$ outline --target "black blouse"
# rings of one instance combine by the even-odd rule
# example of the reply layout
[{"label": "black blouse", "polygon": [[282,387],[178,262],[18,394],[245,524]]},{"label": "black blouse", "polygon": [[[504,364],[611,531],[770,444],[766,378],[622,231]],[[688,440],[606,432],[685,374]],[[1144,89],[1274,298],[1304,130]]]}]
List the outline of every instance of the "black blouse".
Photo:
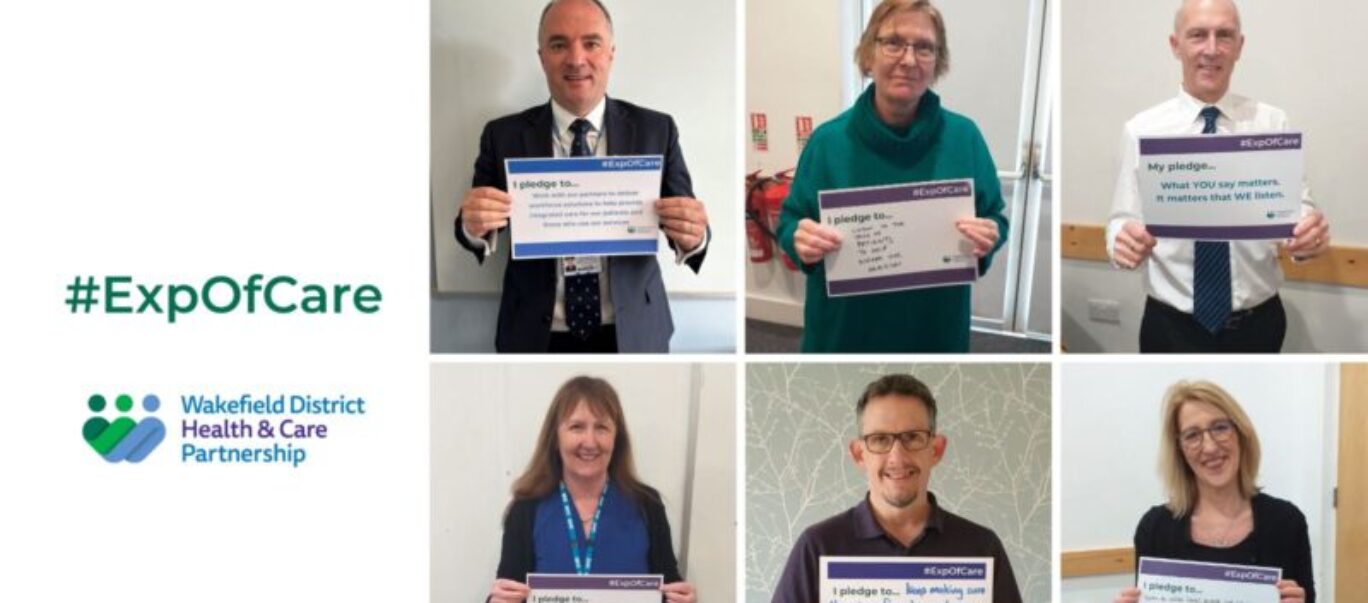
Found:
[{"label": "black blouse", "polygon": [[1275,567],[1281,568],[1283,579],[1293,580],[1306,591],[1306,603],[1315,603],[1316,598],[1307,523],[1301,511],[1290,502],[1260,493],[1251,500],[1254,529],[1243,541],[1229,548],[1212,547],[1192,542],[1190,514],[1179,519],[1164,505],[1152,507],[1139,522],[1134,539],[1136,558],[1144,556],[1194,561]]}]

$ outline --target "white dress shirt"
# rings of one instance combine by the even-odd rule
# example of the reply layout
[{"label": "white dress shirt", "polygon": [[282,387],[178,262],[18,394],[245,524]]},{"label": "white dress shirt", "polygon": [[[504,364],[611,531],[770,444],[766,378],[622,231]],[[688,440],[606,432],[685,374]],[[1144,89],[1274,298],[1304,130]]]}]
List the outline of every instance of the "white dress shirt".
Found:
[{"label": "white dress shirt", "polygon": [[[552,100],[553,128],[553,152],[555,157],[570,157],[575,134],[569,128],[579,118]],[[603,121],[606,105],[606,97],[582,118],[590,122],[591,128],[586,134],[586,140],[593,156],[607,156],[607,145],[603,143]],[[557,270],[555,301],[551,326],[551,331],[570,331],[565,319],[565,262],[561,260],[556,262]],[[599,278],[601,317],[601,324],[606,325],[616,322],[609,284],[609,263],[605,257],[598,257],[598,262],[601,268]]]},{"label": "white dress shirt", "polygon": [[[1138,114],[1125,124],[1121,139],[1120,160],[1112,207],[1106,232],[1106,250],[1113,257],[1117,237],[1125,223],[1132,220],[1144,224],[1137,177],[1139,165],[1138,137],[1152,135],[1200,135],[1205,124],[1200,111],[1209,105],[1180,89],[1178,96]],[[1159,237],[1147,261],[1142,263],[1146,293],[1183,312],[1193,313],[1194,240]],[[1284,279],[1277,257],[1277,243],[1273,241],[1230,241],[1232,311],[1253,308],[1275,295]],[[1213,105],[1221,111],[1217,121],[1217,133],[1223,134],[1285,131],[1289,129],[1285,113],[1280,109],[1233,94],[1228,94]],[[1302,216],[1314,210],[1307,186],[1302,187]]]},{"label": "white dress shirt", "polygon": [[[553,157],[570,157],[574,134],[569,128],[579,117],[552,100],[553,130],[552,135]],[[586,141],[594,156],[602,157],[607,156],[607,146],[599,143],[604,139],[603,131],[606,96],[582,118],[590,122],[591,128],[586,134]],[[566,322],[564,285],[565,273],[564,261],[557,261],[556,293],[551,326],[551,331],[568,332],[569,328]],[[609,261],[604,257],[599,257],[601,269],[599,276],[601,315],[601,323],[605,325],[615,323],[615,315],[609,283]],[[483,244],[485,258],[496,251],[496,233],[492,231],[483,239],[475,238],[468,230],[464,232],[468,240],[477,245]],[[687,259],[703,251],[709,243],[710,235],[705,233],[704,239],[694,250],[683,254],[676,249],[676,264],[681,264]]]}]

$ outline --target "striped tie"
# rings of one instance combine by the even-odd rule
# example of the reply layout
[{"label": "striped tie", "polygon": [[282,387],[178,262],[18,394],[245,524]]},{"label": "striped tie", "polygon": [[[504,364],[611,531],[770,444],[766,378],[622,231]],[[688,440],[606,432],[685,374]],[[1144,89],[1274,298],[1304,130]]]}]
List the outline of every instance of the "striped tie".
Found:
[{"label": "striped tie", "polygon": [[[601,312],[600,285],[599,273],[595,273],[566,275],[564,285],[566,324],[571,334],[586,341],[602,324]],[[578,119],[569,126],[574,135],[570,155],[576,157],[593,155],[587,140],[587,134],[592,126],[586,119]]]},{"label": "striped tie", "polygon": [[[1220,332],[1224,327],[1231,313],[1232,303],[1230,253],[1229,241],[1196,241],[1195,246],[1194,281],[1194,315],[1197,321],[1212,334]],[[1207,106],[1199,113],[1204,120],[1203,134],[1215,134],[1220,111],[1217,107]]]}]

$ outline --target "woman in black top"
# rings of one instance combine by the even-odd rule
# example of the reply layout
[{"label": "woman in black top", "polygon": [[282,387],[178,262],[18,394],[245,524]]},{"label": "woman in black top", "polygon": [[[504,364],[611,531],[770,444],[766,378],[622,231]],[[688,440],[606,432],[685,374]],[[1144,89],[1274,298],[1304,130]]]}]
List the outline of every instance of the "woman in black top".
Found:
[{"label": "woman in black top", "polygon": [[[1228,393],[1214,383],[1181,381],[1168,389],[1165,402],[1160,465],[1170,501],[1150,509],[1138,524],[1134,541],[1136,556],[1282,568],[1282,580],[1276,584],[1282,603],[1315,603],[1315,594],[1308,528],[1304,516],[1292,503],[1259,492],[1256,485],[1260,456],[1259,439],[1246,414]],[[1139,588],[1127,588],[1118,595],[1116,603],[1139,602]]]}]

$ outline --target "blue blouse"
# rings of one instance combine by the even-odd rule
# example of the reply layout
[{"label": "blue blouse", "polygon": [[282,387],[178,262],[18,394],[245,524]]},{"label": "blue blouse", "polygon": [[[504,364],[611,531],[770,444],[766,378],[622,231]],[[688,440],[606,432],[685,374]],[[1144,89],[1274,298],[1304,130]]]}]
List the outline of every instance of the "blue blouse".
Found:
[{"label": "blue blouse", "polygon": [[[600,516],[590,574],[648,574],[649,537],[643,513],[623,491],[610,481]],[[562,501],[558,488],[538,503],[533,529],[533,538],[536,557],[534,571],[541,573],[556,573],[575,574],[575,569]],[[570,507],[579,545],[579,554],[584,557],[587,547],[587,535],[578,511],[572,503]]]}]

